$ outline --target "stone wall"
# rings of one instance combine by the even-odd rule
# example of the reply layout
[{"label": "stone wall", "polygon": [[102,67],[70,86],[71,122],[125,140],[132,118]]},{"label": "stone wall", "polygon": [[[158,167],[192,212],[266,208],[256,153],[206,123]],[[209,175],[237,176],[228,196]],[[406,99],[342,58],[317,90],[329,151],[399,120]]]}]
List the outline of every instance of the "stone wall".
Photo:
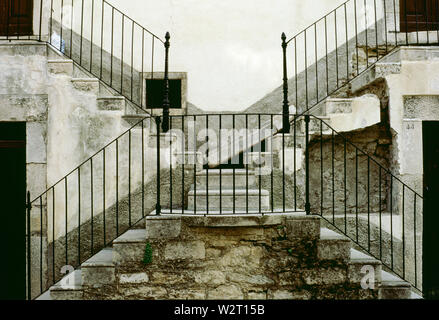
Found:
[{"label": "stone wall", "polygon": [[138,243],[119,242],[113,248],[113,259],[116,263],[116,275],[114,284],[101,286],[87,286],[84,281],[84,300],[105,299],[355,299],[376,297],[375,291],[360,289],[360,285],[349,282],[348,264],[342,261],[318,259],[318,241],[320,234],[320,218],[296,214],[279,216],[203,217],[185,216],[149,217],[146,221],[146,241],[152,248],[152,263],[144,265],[142,261],[145,248],[145,241]]},{"label": "stone wall", "polygon": [[[372,160],[368,161],[368,157],[362,152],[357,150],[354,146],[370,155],[385,168],[388,168],[389,156],[388,151],[391,141],[387,136],[386,126],[376,125],[371,127],[353,132],[344,134],[348,140],[345,154],[345,139],[340,135],[335,135],[333,143],[331,135],[324,135],[322,140],[318,136],[310,142],[310,187],[311,207],[313,212],[325,214],[334,212],[338,214],[345,212],[345,205],[348,213],[356,213],[356,208],[360,214],[370,212],[376,213],[380,211],[380,207],[384,211],[388,209],[388,184],[389,178],[382,169],[380,181],[380,167]],[[334,172],[332,169],[334,163]]]}]

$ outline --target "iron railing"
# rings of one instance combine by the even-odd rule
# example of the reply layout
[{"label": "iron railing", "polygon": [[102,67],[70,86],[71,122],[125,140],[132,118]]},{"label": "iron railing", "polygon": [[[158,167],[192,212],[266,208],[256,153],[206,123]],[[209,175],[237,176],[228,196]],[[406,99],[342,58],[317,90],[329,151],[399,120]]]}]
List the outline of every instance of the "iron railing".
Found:
[{"label": "iron railing", "polygon": [[[33,3],[35,7],[34,23],[32,32],[20,32],[20,19],[17,27],[10,30],[7,23],[6,34],[0,35],[0,40],[30,40],[43,41],[48,43],[105,84],[127,99],[140,114],[151,109],[161,109],[163,105],[153,106],[147,100],[145,80],[162,79],[169,48],[169,33],[164,40],[104,0],[38,0]],[[157,76],[157,71],[161,71],[160,77]],[[162,59],[166,54],[166,60]]]},{"label": "iron railing", "polygon": [[[31,213],[47,217],[47,226],[40,219],[40,226],[32,226],[28,234],[43,232],[47,227],[49,239],[46,249],[42,241],[28,253],[28,266],[39,266],[28,271],[30,276],[29,296],[34,298],[63,277],[62,271],[68,266],[75,268],[149,214],[208,215],[260,214],[265,215],[292,212],[303,212],[320,215],[334,228],[351,238],[358,247],[382,261],[384,266],[420,289],[421,277],[421,262],[418,258],[421,246],[420,235],[421,230],[422,197],[392,174],[386,167],[388,160],[385,156],[376,160],[354,143],[361,134],[338,133],[323,120],[309,115],[300,116],[290,115],[292,133],[286,134],[282,129],[283,114],[204,114],[194,115],[169,116],[169,131],[165,134],[161,133],[161,117],[145,118],[82,164],[29,204],[28,219]],[[247,127],[252,117],[258,124],[257,129]],[[365,130],[379,130],[374,127]]]},{"label": "iron railing", "polygon": [[[439,43],[438,21],[428,21],[421,23],[417,21],[421,8],[415,7],[414,16],[417,20],[410,33],[400,21],[407,23],[407,14],[404,18],[400,11],[400,5],[407,7],[407,0],[348,0],[288,40],[285,34],[282,34],[283,60],[283,112],[286,118],[289,111],[290,101],[296,108],[297,115],[308,113],[328,97],[346,89],[348,84],[373,67],[386,56],[400,46],[409,45],[430,45]],[[439,13],[439,1],[432,1],[433,7],[428,9]]]}]

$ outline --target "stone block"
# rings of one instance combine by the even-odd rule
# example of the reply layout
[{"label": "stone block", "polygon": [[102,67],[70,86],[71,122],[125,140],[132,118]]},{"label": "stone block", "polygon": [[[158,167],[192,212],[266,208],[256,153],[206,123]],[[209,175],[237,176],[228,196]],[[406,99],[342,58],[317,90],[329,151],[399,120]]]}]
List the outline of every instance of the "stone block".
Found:
[{"label": "stone block", "polygon": [[219,263],[220,265],[226,267],[233,267],[239,266],[248,270],[253,270],[260,266],[260,262],[263,256],[263,247],[258,247],[240,246],[238,247],[231,248],[220,258]]},{"label": "stone block", "polygon": [[100,84],[99,85],[99,80],[95,78],[76,78],[71,80],[74,88],[77,90],[94,94],[96,94],[96,96],[99,92]]},{"label": "stone block", "polygon": [[215,289],[208,291],[207,295],[207,299],[212,300],[242,300],[244,297],[243,293],[241,288],[236,285],[231,284],[233,285],[222,285],[218,287]]},{"label": "stone block", "polygon": [[109,97],[100,97],[97,99],[98,107],[99,110],[108,111],[124,111],[125,109],[125,98],[120,96],[113,96]]},{"label": "stone block", "polygon": [[168,243],[165,247],[164,252],[164,256],[165,260],[196,260],[205,259],[205,247],[204,242],[200,241],[183,241],[181,242]]},{"label": "stone block", "polygon": [[320,236],[320,218],[315,216],[306,216],[302,217],[295,217],[287,218],[285,223],[286,227],[286,235],[290,240],[298,239],[317,240]]},{"label": "stone block", "polygon": [[266,300],[267,298],[267,293],[265,292],[248,292],[247,295],[247,299],[250,300]]},{"label": "stone block", "polygon": [[202,284],[213,285],[220,285],[225,283],[226,282],[226,278],[223,272],[219,271],[210,270],[202,272],[198,273],[198,272],[194,275],[194,279],[196,283]]},{"label": "stone block", "polygon": [[73,60],[69,60],[65,59],[67,60],[48,60],[48,72],[59,75],[63,75],[72,76],[73,74],[73,68],[74,68],[73,64]]},{"label": "stone block", "polygon": [[113,242],[113,262],[117,265],[121,265],[132,262],[136,263],[140,263],[143,259],[146,243],[146,235],[145,230],[139,229],[137,230],[131,230],[127,232],[118,238]]},{"label": "stone block", "polygon": [[145,273],[134,273],[132,274],[120,274],[119,277],[119,283],[122,284],[130,284],[147,283],[149,282],[149,278],[147,274]]},{"label": "stone block", "polygon": [[256,275],[249,275],[238,273],[230,273],[228,274],[227,275],[227,279],[232,282],[238,283],[242,285],[255,285],[266,286],[274,284],[274,281],[268,277],[262,274]]},{"label": "stone block", "polygon": [[317,250],[317,255],[319,260],[334,260],[346,262],[349,261],[351,253],[351,243],[348,238],[330,230],[325,228],[324,227],[321,231],[320,241],[318,241]]},{"label": "stone block", "polygon": [[146,286],[139,285],[135,286],[121,286],[118,291],[122,296],[128,299],[143,300],[168,299],[168,294],[166,289],[162,287],[156,286]]},{"label": "stone block", "polygon": [[321,268],[315,267],[317,268],[302,271],[303,278],[306,285],[324,285],[343,284],[348,281],[347,271],[347,267],[337,267]]},{"label": "stone block", "polygon": [[176,238],[180,236],[181,228],[181,217],[175,216],[161,216],[155,217],[151,216],[146,218],[146,239],[169,239]]}]

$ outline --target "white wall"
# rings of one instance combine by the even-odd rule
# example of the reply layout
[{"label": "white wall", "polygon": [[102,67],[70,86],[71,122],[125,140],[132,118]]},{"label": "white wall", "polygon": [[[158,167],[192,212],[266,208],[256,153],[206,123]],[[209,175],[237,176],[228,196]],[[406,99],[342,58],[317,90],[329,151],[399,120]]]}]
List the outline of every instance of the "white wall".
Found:
[{"label": "white wall", "polygon": [[166,31],[171,32],[171,71],[188,71],[188,101],[208,111],[232,110],[237,111],[248,107],[273,89],[280,85],[282,77],[281,42],[280,37],[282,32],[286,32],[287,36],[292,36],[340,4],[344,0],[315,0],[311,1],[293,0],[225,0],[219,1],[201,0],[109,0],[110,3],[160,37],[164,37]]}]

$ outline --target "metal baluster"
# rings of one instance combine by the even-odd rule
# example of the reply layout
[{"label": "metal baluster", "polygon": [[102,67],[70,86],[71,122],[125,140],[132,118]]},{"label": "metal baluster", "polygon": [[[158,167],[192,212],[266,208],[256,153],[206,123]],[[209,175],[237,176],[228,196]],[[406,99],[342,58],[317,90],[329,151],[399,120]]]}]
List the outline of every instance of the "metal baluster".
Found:
[{"label": "metal baluster", "polygon": [[[172,147],[169,148],[170,164],[169,166],[170,170],[169,174],[170,178],[170,212],[172,215],[173,211],[173,182],[172,184],[173,179],[173,175],[172,170],[173,172],[172,159]],[[170,116],[170,125],[169,129],[172,130],[172,116]],[[181,187],[184,188],[184,185]],[[172,138],[171,136],[171,140],[172,142]],[[183,171],[183,175],[184,177],[184,173]]]},{"label": "metal baluster", "polygon": [[[273,180],[274,172],[273,174],[274,169],[273,164],[273,143],[272,138],[274,137],[270,137],[271,141],[270,145],[271,171],[270,173],[271,177],[270,181],[271,187],[270,191],[271,190],[270,194],[271,198],[271,211],[274,212],[274,185]],[[270,117],[270,127],[273,133],[274,126],[273,115],[273,114],[271,114]]]},{"label": "metal baluster", "polygon": [[145,151],[144,144],[145,146],[144,131],[144,123],[145,119],[141,121],[141,136],[142,134],[141,141],[141,145],[142,143],[141,149],[142,155],[141,153],[142,163],[142,218],[146,217],[145,216],[145,169]]},{"label": "metal baluster", "polygon": [[357,8],[357,0],[354,0],[354,9],[355,29],[355,33],[356,51],[356,58],[357,76],[358,76],[360,72],[359,65],[359,57],[358,38],[358,27]]},{"label": "metal baluster", "polygon": [[209,122],[208,115],[205,116],[206,120],[206,134],[207,152],[207,156],[206,175],[206,206],[207,208],[206,213],[209,214],[209,153],[210,145],[208,130],[209,132]]},{"label": "metal baluster", "polygon": [[358,209],[359,211],[358,194],[358,185],[359,181],[358,177],[359,175],[358,170],[359,172],[358,163],[358,150],[356,147],[355,166],[355,176],[356,174],[355,183],[355,204],[356,224],[356,241],[358,244],[359,240],[359,214]]},{"label": "metal baluster", "polygon": [[132,224],[132,219],[131,215],[132,215],[131,209],[132,209],[131,189],[131,176],[132,170],[131,166],[132,154],[132,133],[131,128],[128,133],[129,142],[128,145],[128,206],[129,220],[129,224],[130,228]]},{"label": "metal baluster", "polygon": [[31,206],[30,193],[28,190],[27,195],[27,201],[26,205],[27,213],[26,217],[27,217],[27,249],[27,294],[28,300],[32,300],[31,292],[32,294],[31,267],[32,260],[31,253]]},{"label": "metal baluster", "polygon": [[126,15],[122,14],[122,22],[121,41],[121,88],[120,92],[123,96],[123,86],[124,68],[124,47],[125,29],[125,16]]},{"label": "metal baluster", "polygon": [[116,139],[116,178],[115,176],[116,180],[116,235],[119,236],[119,141],[120,140]]},{"label": "metal baluster", "polygon": [[219,160],[220,168],[219,166],[220,176],[219,184],[220,192],[220,205],[219,203],[220,209],[220,214],[222,214],[222,168],[221,164],[222,156],[222,147],[221,140],[222,132],[221,134],[222,126],[222,116],[220,113],[219,118],[219,156],[220,162]]},{"label": "metal baluster", "polygon": [[261,116],[262,115],[258,114],[258,119],[259,137],[258,135],[259,141],[259,175],[258,179],[259,189],[259,211],[262,212],[262,194],[261,196],[262,189],[261,170],[262,159],[261,158],[262,141],[261,140]]},{"label": "metal baluster", "polygon": [[334,130],[332,130],[332,207],[333,223],[335,226],[335,147],[334,134]]},{"label": "metal baluster", "polygon": [[367,203],[368,223],[368,250],[370,253],[371,247],[371,235],[370,216],[370,158],[368,155],[367,162]]},{"label": "metal baluster", "polygon": [[106,245],[106,206],[105,202],[106,188],[106,150],[104,147],[103,152],[103,186],[102,184],[103,190],[103,215],[103,240],[104,248]]},{"label": "metal baluster", "polygon": [[316,78],[316,98],[317,104],[319,101],[319,90],[318,71],[318,55],[317,30],[317,24],[314,24],[314,28],[315,44],[315,60]]},{"label": "metal baluster", "polygon": [[337,22],[337,10],[334,10],[334,27],[335,43],[336,61],[336,77],[337,81],[336,88],[337,90],[339,87],[339,66],[338,47],[338,41]]},{"label": "metal baluster", "polygon": [[380,165],[379,170],[379,227],[380,235],[379,233],[380,243],[380,260],[382,260],[382,169]]},{"label": "metal baluster", "polygon": [[132,31],[131,40],[131,90],[130,99],[133,100],[133,84],[134,64],[134,30],[135,32],[134,25],[134,21],[132,21],[132,28],[131,33]]},{"label": "metal baluster", "polygon": [[161,121],[159,116],[158,115],[155,119],[156,125],[157,141],[156,139],[157,155],[156,162],[157,168],[157,173],[156,194],[157,198],[156,201],[156,214],[158,217],[161,213],[161,204],[160,192],[161,188],[160,173],[160,125]]},{"label": "metal baluster", "polygon": [[[196,166],[196,162],[195,160],[194,167],[193,179],[194,181],[194,214],[196,214],[197,210],[197,185],[196,174],[197,170]],[[197,144],[197,137],[196,122],[196,118],[197,118],[194,114],[193,119],[194,117],[194,148],[196,148]],[[195,149],[194,151],[196,152]]]},{"label": "metal baluster", "polygon": [[68,186],[67,181],[67,177],[63,180],[65,181],[64,186],[65,184],[65,256],[66,260],[65,261],[65,265],[68,265],[68,199],[67,188]]},{"label": "metal baluster", "polygon": [[83,27],[84,9],[84,0],[82,0],[81,3],[81,24],[80,47],[80,64],[82,67],[82,60],[83,42]]},{"label": "metal baluster", "polygon": [[[182,195],[181,193],[182,201],[182,214],[184,214],[185,208],[185,202],[184,204],[185,196],[185,163],[186,159],[185,154],[185,149],[186,151],[185,144],[184,140],[183,138],[182,145],[183,154],[182,171]],[[185,116],[183,115],[181,115],[182,124],[181,125],[182,131],[184,135],[185,129],[184,131],[185,123]],[[196,160],[196,154],[195,152],[194,156],[195,162]]]},{"label": "metal baluster", "polygon": [[309,131],[310,117],[309,115],[305,115],[305,210],[307,215],[310,215],[310,191],[310,184],[309,165],[310,160],[309,157]]},{"label": "metal baluster", "polygon": [[344,3],[344,7],[345,25],[345,32],[346,50],[346,62],[347,80],[345,81],[349,82],[350,77],[349,76],[349,46],[348,31],[348,27],[347,10],[346,3]]},{"label": "metal baluster", "polygon": [[90,52],[90,73],[92,73],[93,52],[93,48],[94,30],[94,1],[96,0],[92,0],[91,17],[91,27]]},{"label": "metal baluster", "polygon": [[320,186],[320,193],[321,191],[320,198],[320,212],[323,217],[323,205],[324,201],[323,196],[324,192],[323,183],[324,178],[323,171],[324,166],[323,165],[323,120],[320,119],[320,179],[321,177]]},{"label": "metal baluster", "polygon": [[391,237],[391,269],[393,269],[394,265],[393,246],[393,176],[390,174],[390,216]]},{"label": "metal baluster", "polygon": [[367,69],[369,66],[369,53],[368,36],[368,31],[367,14],[367,0],[364,0],[364,7],[365,31],[365,38],[366,48],[365,46],[366,54],[366,63]]},{"label": "metal baluster", "polygon": [[415,270],[415,287],[419,286],[418,285],[417,274],[417,234],[416,230],[417,224],[416,226],[416,221],[417,205],[416,207],[417,199],[417,195],[415,192],[414,197],[414,258],[415,262],[414,266]]},{"label": "metal baluster", "polygon": [[111,33],[111,52],[110,56],[111,60],[110,65],[110,85],[112,88],[113,84],[113,60],[114,54],[113,56],[114,44],[114,7],[112,7]]},{"label": "metal baluster", "polygon": [[94,253],[94,204],[93,179],[94,175],[93,174],[93,158],[90,158],[90,170],[91,168],[90,177],[90,190],[91,190],[90,195],[90,199],[91,207],[90,205],[91,215],[91,255],[95,254]]},{"label": "metal baluster", "polygon": [[[289,111],[288,90],[288,85],[287,64],[287,46],[286,37],[285,33],[282,33],[281,40],[282,38],[283,60],[283,131],[289,132]],[[296,81],[297,79],[297,73],[296,74]],[[297,91],[297,85],[296,87],[296,93]],[[297,72],[297,68],[296,71]]]},{"label": "metal baluster", "polygon": [[402,252],[402,256],[403,270],[403,274],[402,276],[404,280],[406,276],[405,253],[405,249],[406,245],[405,238],[405,186],[403,183],[402,188],[403,188],[402,191],[402,247],[403,245]]},{"label": "metal baluster", "polygon": [[[42,197],[41,195],[39,199],[40,211],[40,294],[42,294],[44,290],[43,289],[43,208]],[[46,193],[46,204],[47,202],[47,191]],[[47,214],[47,209],[46,212]]]},{"label": "metal baluster", "polygon": [[55,272],[56,274],[55,263],[55,215],[56,211],[55,206],[55,191],[54,187],[50,188],[52,189],[52,282],[54,285],[56,281]]},{"label": "metal baluster", "polygon": [[[246,166],[246,213],[250,212],[249,211],[249,194],[248,190],[249,184],[249,161],[247,161]],[[249,151],[248,134],[249,136],[248,123],[248,114],[245,115],[246,120],[245,118],[246,138],[246,150]]]},{"label": "metal baluster", "polygon": [[78,264],[80,264],[81,260],[81,181],[80,177],[81,173],[81,167],[78,167]]},{"label": "metal baluster", "polygon": [[347,234],[347,143],[345,138],[344,140],[344,222],[345,234]]}]

